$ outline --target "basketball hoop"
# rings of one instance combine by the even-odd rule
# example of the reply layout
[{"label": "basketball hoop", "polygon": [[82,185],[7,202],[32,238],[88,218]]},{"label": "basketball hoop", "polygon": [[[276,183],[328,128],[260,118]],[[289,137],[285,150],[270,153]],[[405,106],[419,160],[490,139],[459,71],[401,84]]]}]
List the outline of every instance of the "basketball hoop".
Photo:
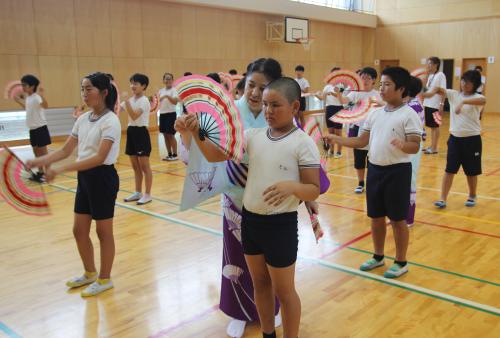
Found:
[{"label": "basketball hoop", "polygon": [[304,50],[309,51],[312,43],[314,42],[314,38],[310,37],[308,38],[296,38],[295,41],[303,46]]}]

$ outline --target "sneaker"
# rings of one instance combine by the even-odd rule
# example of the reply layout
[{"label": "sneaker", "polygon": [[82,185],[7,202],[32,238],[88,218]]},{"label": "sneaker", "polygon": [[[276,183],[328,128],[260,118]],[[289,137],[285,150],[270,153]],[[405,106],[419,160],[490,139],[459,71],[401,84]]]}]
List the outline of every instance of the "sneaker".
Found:
[{"label": "sneaker", "polygon": [[360,194],[364,192],[364,186],[359,185],[359,186],[356,187],[354,191],[355,193]]},{"label": "sneaker", "polygon": [[129,202],[136,201],[140,200],[142,196],[142,193],[138,192],[135,192],[128,197],[124,199],[125,202]]},{"label": "sneaker", "polygon": [[178,158],[177,154],[173,154],[170,158],[170,161],[174,161],[178,160]]},{"label": "sneaker", "polygon": [[45,181],[43,177],[43,173],[39,172],[35,173],[33,173],[29,178],[29,180],[40,183],[46,182]]},{"label": "sneaker", "polygon": [[336,152],[338,153],[335,153],[334,158],[338,159],[342,157],[342,154],[340,152]]},{"label": "sneaker", "polygon": [[424,154],[438,154],[438,153],[437,151],[433,151],[431,148],[427,148],[424,152]]},{"label": "sneaker", "polygon": [[360,270],[365,271],[369,271],[385,264],[383,259],[380,261],[376,260],[375,258],[371,258],[366,261],[360,266]]},{"label": "sneaker", "polygon": [[103,292],[112,288],[113,288],[113,284],[111,280],[104,284],[100,284],[97,280],[91,284],[81,292],[81,296],[84,297],[88,297],[97,295]]},{"label": "sneaker", "polygon": [[413,227],[414,223],[407,223],[407,227],[409,228]]},{"label": "sneaker", "polygon": [[439,200],[435,202],[434,203],[434,204],[437,208],[442,209],[444,209],[446,206],[446,202],[443,200]]},{"label": "sneaker", "polygon": [[394,263],[389,269],[385,271],[383,276],[387,278],[396,278],[408,272],[408,264],[402,267],[398,264]]},{"label": "sneaker", "polygon": [[466,201],[464,205],[467,207],[473,207],[476,205],[476,201],[475,198],[471,198],[469,197]]},{"label": "sneaker", "polygon": [[161,160],[163,161],[170,161],[171,155],[170,155],[166,156],[166,157]]},{"label": "sneaker", "polygon": [[79,277],[75,277],[71,279],[66,282],[66,286],[70,288],[75,288],[90,284],[96,281],[97,277],[97,273],[96,273],[91,276],[88,276],[84,274],[83,275]]},{"label": "sneaker", "polygon": [[137,201],[137,205],[143,205],[151,202],[152,201],[152,197],[149,195],[145,195],[143,196]]}]

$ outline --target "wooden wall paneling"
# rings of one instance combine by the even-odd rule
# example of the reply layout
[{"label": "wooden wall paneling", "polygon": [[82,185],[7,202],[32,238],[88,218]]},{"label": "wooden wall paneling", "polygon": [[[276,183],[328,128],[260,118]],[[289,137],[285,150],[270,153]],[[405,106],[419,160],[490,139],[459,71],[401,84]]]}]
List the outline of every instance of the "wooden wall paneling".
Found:
[{"label": "wooden wall paneling", "polygon": [[242,16],[246,14],[240,12],[234,11],[229,11],[224,14],[222,29],[223,40],[222,53],[222,58],[228,60],[235,60],[243,58],[242,52],[243,36],[243,30],[240,24]]},{"label": "wooden wall paneling", "polygon": [[148,95],[152,95],[152,94],[157,92],[159,89],[164,87],[163,81],[163,77],[164,73],[168,72],[173,74],[175,80],[182,76],[183,73],[175,72],[173,71],[171,59],[157,58],[144,58],[144,70],[145,74],[149,77],[150,83],[147,91]]},{"label": "wooden wall paneling", "polygon": [[[461,55],[466,58],[483,57],[488,55],[495,49],[488,43],[490,40],[490,35],[492,31],[492,20],[475,20],[473,21],[465,21],[462,23],[463,27],[463,31],[462,50]],[[498,44],[498,39],[495,43]]]},{"label": "wooden wall paneling", "polygon": [[112,55],[112,39],[110,17],[115,14],[110,8],[110,0],[74,0],[74,7],[76,31],[77,54],[80,56],[97,56],[108,57]]},{"label": "wooden wall paneling", "polygon": [[372,65],[375,59],[375,30],[366,28],[362,28],[362,58],[363,64]]},{"label": "wooden wall paneling", "polygon": [[375,39],[376,41],[375,45],[376,45],[375,49],[376,51],[377,59],[386,59],[395,57],[397,54],[397,52],[395,44],[395,40],[393,36],[393,29],[389,27],[381,27],[376,30],[376,35]]},{"label": "wooden wall paneling", "polygon": [[346,26],[344,29],[344,37],[341,49],[343,52],[343,61],[353,64],[360,64],[363,58],[362,55],[363,48],[362,47],[362,30],[357,27]]},{"label": "wooden wall paneling", "polygon": [[77,105],[80,101],[80,83],[78,73],[78,67],[77,58],[72,56],[39,56],[40,76],[41,85],[45,90],[45,95],[50,107],[64,107]]},{"label": "wooden wall paneling", "polygon": [[439,49],[438,53],[439,57],[446,58],[453,58],[462,54],[463,34],[464,36],[463,26],[463,22],[446,22],[440,23],[439,38]]},{"label": "wooden wall paneling", "polygon": [[79,79],[80,79],[89,74],[97,71],[107,73],[111,73],[114,78],[113,70],[114,72],[113,65],[113,59],[110,57],[77,57],[78,69],[78,75]]},{"label": "wooden wall paneling", "polygon": [[[32,74],[40,78],[40,74],[38,61],[38,57],[31,55],[0,55],[0,85],[3,91],[4,86],[10,81],[19,80],[24,74]],[[15,109],[15,110],[22,108],[12,100],[4,98],[2,93],[0,100],[0,110]]]},{"label": "wooden wall paneling", "polygon": [[110,17],[112,40],[112,53],[113,57],[143,57],[142,27],[141,2],[133,0],[110,0]]},{"label": "wooden wall paneling", "polygon": [[400,26],[395,28],[397,29],[392,29],[391,35],[394,39],[394,42],[396,49],[395,59],[396,58],[403,61],[413,62],[416,58],[417,45],[415,42],[415,26]]},{"label": "wooden wall paneling", "polygon": [[196,7],[184,6],[175,7],[175,6],[171,8],[173,16],[170,27],[172,32],[172,47],[171,54],[173,58],[195,58],[197,54],[196,35],[197,33],[195,19],[196,21]]},{"label": "wooden wall paneling", "polygon": [[198,64],[198,60],[193,58],[188,58],[184,59],[180,58],[173,58],[172,61],[172,69],[174,73],[174,75],[179,74],[175,76],[179,77],[186,72],[190,72],[194,74],[200,74],[200,70]]},{"label": "wooden wall paneling", "polygon": [[40,55],[53,55],[76,56],[76,40],[74,10],[73,1],[47,0],[43,1],[33,1],[35,30],[35,34],[37,42],[37,50]]},{"label": "wooden wall paneling", "polygon": [[34,23],[34,16],[32,2],[31,0],[2,0],[0,3],[0,31],[2,35],[0,41],[0,54],[27,54],[36,55],[37,53]]},{"label": "wooden wall paneling", "polygon": [[431,24],[421,24],[415,26],[416,36],[417,41],[419,41],[419,48],[417,51],[417,59],[426,58],[430,56],[438,56],[440,43],[439,38],[439,25],[433,23]]},{"label": "wooden wall paneling", "polygon": [[149,58],[170,58],[172,55],[172,49],[176,47],[173,43],[172,38],[173,33],[172,30],[175,18],[174,17],[175,13],[179,11],[179,6],[176,4],[150,0],[150,1],[142,1],[142,33],[144,57]]},{"label": "wooden wall paneling", "polygon": [[210,59],[223,59],[223,50],[226,46],[224,42],[225,41],[224,28],[224,10],[216,8],[197,7],[195,13],[196,33],[194,37],[197,48],[196,49],[196,57],[201,60]]},{"label": "wooden wall paneling", "polygon": [[329,27],[328,28],[330,34],[333,42],[331,53],[332,60],[338,62],[348,62],[344,58],[343,50],[345,41],[344,34],[346,26],[336,24]]},{"label": "wooden wall paneling", "polygon": [[331,58],[333,47],[333,40],[331,34],[329,34],[328,25],[322,22],[310,22],[310,28],[314,33],[314,38],[316,39],[311,46],[310,59],[319,62],[328,62]]}]

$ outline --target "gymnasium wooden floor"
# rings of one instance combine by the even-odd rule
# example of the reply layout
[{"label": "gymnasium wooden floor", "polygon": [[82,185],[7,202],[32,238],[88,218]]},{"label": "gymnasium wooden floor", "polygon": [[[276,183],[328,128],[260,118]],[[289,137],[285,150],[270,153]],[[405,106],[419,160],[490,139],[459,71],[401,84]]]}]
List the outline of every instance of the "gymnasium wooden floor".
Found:
[{"label": "gymnasium wooden floor", "polygon": [[[114,225],[117,250],[113,271],[114,289],[92,299],[81,299],[78,290],[68,290],[64,284],[66,279],[83,272],[71,231],[76,180],[74,173],[61,176],[51,185],[46,185],[53,213],[49,217],[35,218],[18,213],[0,201],[0,337],[224,337],[228,318],[218,310],[222,250],[220,204],[217,197],[192,210],[184,212],[178,210],[184,177],[184,165],[180,162],[161,162],[156,144],[151,159],[154,171],[153,203],[141,207],[121,202],[133,189],[133,173],[126,156],[121,154],[117,167],[121,180]],[[344,150],[344,158],[327,160],[333,188],[320,198],[320,219],[326,236],[316,245],[304,207],[300,209],[300,244],[296,283],[302,302],[301,337],[500,337],[500,331],[500,119],[498,115],[486,115],[483,121],[483,175],[479,177],[478,206],[469,209],[464,206],[467,189],[465,178],[461,171],[455,180],[446,210],[436,210],[432,204],[438,197],[446,157],[447,121],[441,137],[438,155],[423,155],[418,184],[416,224],[411,230],[409,254],[410,272],[396,281],[383,279],[383,268],[370,273],[359,272],[358,265],[371,255],[372,248],[368,218],[365,213],[365,196],[352,193],[356,183],[351,150]],[[389,229],[386,253],[390,258],[395,254],[392,233]],[[257,323],[248,327],[245,337],[261,337]],[[93,232],[94,247],[98,258],[98,240]]]}]

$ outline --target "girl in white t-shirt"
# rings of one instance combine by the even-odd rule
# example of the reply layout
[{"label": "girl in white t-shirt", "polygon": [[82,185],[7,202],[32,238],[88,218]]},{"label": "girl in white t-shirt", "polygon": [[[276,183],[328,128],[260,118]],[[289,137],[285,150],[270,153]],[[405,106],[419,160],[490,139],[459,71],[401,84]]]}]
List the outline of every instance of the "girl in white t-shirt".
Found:
[{"label": "girl in white t-shirt", "polygon": [[483,107],[486,103],[486,98],[476,92],[481,84],[481,77],[480,73],[474,70],[469,70],[462,75],[460,84],[461,92],[454,90],[438,90],[439,94],[448,99],[450,104],[450,135],[447,143],[448,147],[446,168],[442,183],[441,194],[441,199],[434,203],[437,208],[445,208],[448,195],[452,185],[453,180],[461,165],[467,178],[469,190],[469,195],[465,203],[466,207],[473,207],[476,203],[478,175],[482,173],[481,163],[482,149],[480,118]]},{"label": "girl in white t-shirt", "polygon": [[[43,95],[43,89],[39,86],[40,82],[39,79],[32,75],[27,74],[21,78],[23,93],[14,97],[14,99],[19,105],[25,109],[26,113],[26,124],[29,129],[30,143],[32,147],[35,157],[45,156],[48,152],[47,146],[51,144],[51,140],[48,128],[44,109],[48,108],[47,102]],[[41,182],[44,172],[49,167],[43,168],[40,167],[38,172],[30,177],[31,180]]]},{"label": "girl in white t-shirt", "polygon": [[[84,274],[69,280],[66,284],[70,289],[91,284],[80,293],[84,297],[93,296],[114,287],[110,277],[115,251],[115,246],[113,232],[113,222],[115,201],[119,187],[119,179],[114,166],[118,157],[120,147],[121,127],[117,115],[112,112],[117,98],[117,94],[108,76],[103,73],[93,73],[83,78],[81,85],[81,93],[83,101],[91,110],[81,115],[75,123],[72,132],[61,149],[44,156],[27,162],[27,167],[45,166],[62,160],[70,156],[75,148],[78,147],[78,157],[76,161],[67,163],[55,169],[48,169],[45,175],[46,180],[50,182],[59,174],[71,171],[78,171],[78,185],[75,199],[73,232],[84,268]],[[95,266],[92,242],[89,235],[92,219],[96,220],[96,230],[100,241],[101,263],[99,275]]]},{"label": "girl in white t-shirt", "polygon": [[431,129],[431,146],[424,150],[424,154],[437,154],[437,149],[440,132],[439,126],[432,115],[442,109],[444,103],[441,99],[440,93],[447,88],[446,77],[443,72],[439,71],[441,60],[437,57],[430,57],[427,61],[427,66],[429,74],[426,86],[425,87],[425,92],[421,95],[424,99],[423,104],[425,111],[425,126]]},{"label": "girl in white t-shirt", "polygon": [[163,134],[168,155],[164,160],[171,161],[177,160],[177,142],[175,138],[175,132],[174,126],[177,115],[176,112],[176,106],[179,101],[178,94],[173,85],[174,76],[170,73],[165,73],[163,76],[163,83],[165,84],[165,88],[160,89],[158,94],[160,103],[159,127],[159,131]]},{"label": "girl in white t-shirt", "polygon": [[[277,337],[274,328],[274,296],[276,293],[282,307],[284,337],[298,337],[301,311],[300,300],[296,291],[294,278],[298,244],[297,221],[297,207],[301,201],[313,201],[319,196],[319,171],[320,161],[319,152],[314,142],[306,133],[294,126],[293,119],[300,106],[300,88],[292,78],[280,78],[268,84],[263,95],[263,106],[269,127],[245,130],[245,147],[248,158],[248,175],[243,200],[242,228],[241,232],[243,248],[254,286],[255,301],[259,315],[263,337]],[[189,114],[178,119],[177,128],[181,133],[190,133],[207,159],[212,162],[228,160],[227,156],[212,143],[198,140],[199,124],[195,114]]]}]

